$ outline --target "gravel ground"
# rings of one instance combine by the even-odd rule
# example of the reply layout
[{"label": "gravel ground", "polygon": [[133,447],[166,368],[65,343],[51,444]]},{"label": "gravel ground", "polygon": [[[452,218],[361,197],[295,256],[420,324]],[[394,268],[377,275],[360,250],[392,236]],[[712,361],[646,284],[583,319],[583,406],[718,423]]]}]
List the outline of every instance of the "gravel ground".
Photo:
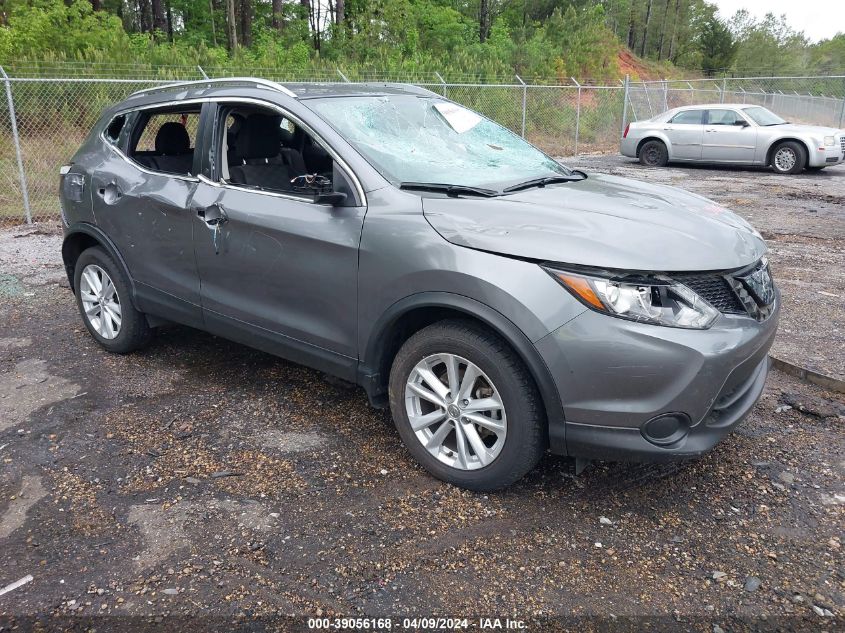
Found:
[{"label": "gravel ground", "polygon": [[[500,494],[471,494],[433,480],[407,457],[386,413],[368,408],[364,392],[321,374],[190,329],[174,328],[161,332],[147,350],[128,356],[108,355],[86,334],[61,274],[57,235],[48,228],[0,230],[0,589],[31,574],[33,580],[0,596],[0,629],[15,622],[26,626],[37,613],[67,627],[92,624],[100,631],[123,627],[176,630],[282,630],[305,622],[271,619],[276,616],[468,616],[470,629],[480,629],[478,615],[526,620],[529,630],[782,630],[837,631],[845,626],[845,439],[843,398],[774,371],[752,416],[708,456],[691,462],[658,466],[595,463],[576,478],[569,460],[548,455],[525,480]],[[569,162],[579,166],[673,182],[729,203],[768,235],[787,307],[777,352],[842,368],[843,225],[841,206],[845,170],[798,178],[779,178],[764,172],[691,169],[643,170],[625,160],[602,157]],[[814,280],[822,271],[833,277],[826,285]],[[245,624],[263,617],[266,629]]]}]

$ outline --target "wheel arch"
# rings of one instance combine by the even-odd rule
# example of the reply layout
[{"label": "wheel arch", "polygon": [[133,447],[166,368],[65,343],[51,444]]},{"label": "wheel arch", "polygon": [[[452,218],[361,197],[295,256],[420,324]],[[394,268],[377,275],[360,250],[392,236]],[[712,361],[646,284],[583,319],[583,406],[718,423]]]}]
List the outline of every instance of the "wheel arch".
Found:
[{"label": "wheel arch", "polygon": [[454,318],[474,321],[493,331],[507,342],[524,363],[538,388],[546,415],[549,442],[554,453],[565,454],[564,413],[562,403],[550,370],[533,344],[517,325],[492,307],[465,296],[444,292],[424,292],[407,297],[392,305],[379,320],[373,328],[358,369],[358,381],[366,390],[371,403],[378,407],[386,406],[387,385],[392,362],[401,345],[413,334],[428,325],[444,319]]},{"label": "wheel arch", "polygon": [[641,149],[645,143],[656,140],[664,144],[667,150],[667,154],[671,157],[671,146],[667,138],[655,133],[651,133],[639,141],[636,148],[636,157],[639,158],[640,153]]},{"label": "wheel arch", "polygon": [[66,233],[62,245],[62,257],[71,290],[75,292],[74,283],[76,262],[83,251],[91,247],[96,246],[103,248],[122,269],[129,281],[132,302],[135,304],[135,284],[126,264],[118,249],[103,231],[94,225],[85,222],[81,222],[71,226]]},{"label": "wheel arch", "polygon": [[775,149],[784,142],[794,142],[803,147],[806,154],[806,161],[809,162],[810,156],[810,149],[808,143],[804,140],[798,137],[792,136],[785,136],[772,141],[767,150],[765,163],[766,167],[772,164]]}]

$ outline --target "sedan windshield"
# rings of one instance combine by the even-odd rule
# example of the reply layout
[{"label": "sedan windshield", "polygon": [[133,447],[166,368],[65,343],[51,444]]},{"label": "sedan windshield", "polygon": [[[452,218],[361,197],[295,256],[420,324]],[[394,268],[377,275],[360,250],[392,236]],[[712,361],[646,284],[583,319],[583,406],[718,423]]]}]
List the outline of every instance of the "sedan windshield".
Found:
[{"label": "sedan windshield", "polygon": [[308,104],[337,130],[386,178],[395,183],[436,183],[468,187],[501,189],[530,179],[571,175],[568,170],[511,131],[471,111],[444,99],[406,95],[391,95],[314,99]]},{"label": "sedan windshield", "polygon": [[761,126],[768,126],[784,124],[787,122],[769,110],[763,107],[756,106],[743,109],[745,114],[749,116],[754,122]]}]

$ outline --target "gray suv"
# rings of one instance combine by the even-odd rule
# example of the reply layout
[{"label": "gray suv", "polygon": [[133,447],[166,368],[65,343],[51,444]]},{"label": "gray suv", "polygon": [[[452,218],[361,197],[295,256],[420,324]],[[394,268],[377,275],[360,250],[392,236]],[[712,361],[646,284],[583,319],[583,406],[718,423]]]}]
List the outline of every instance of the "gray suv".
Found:
[{"label": "gray suv", "polygon": [[492,490],[512,483],[531,470],[546,449],[579,459],[650,460],[692,457],[709,450],[748,413],[763,389],[781,301],[770,276],[762,236],[736,215],[706,199],[673,188],[569,170],[505,128],[425,89],[401,85],[286,85],[248,78],[183,83],[138,92],[106,111],[61,176],[60,194],[65,233],[62,256],[86,328],[109,351],[126,354],[146,343],[155,327],[174,321],[249,345],[362,385],[374,407],[390,407],[399,434],[414,457],[435,476],[472,490]]}]

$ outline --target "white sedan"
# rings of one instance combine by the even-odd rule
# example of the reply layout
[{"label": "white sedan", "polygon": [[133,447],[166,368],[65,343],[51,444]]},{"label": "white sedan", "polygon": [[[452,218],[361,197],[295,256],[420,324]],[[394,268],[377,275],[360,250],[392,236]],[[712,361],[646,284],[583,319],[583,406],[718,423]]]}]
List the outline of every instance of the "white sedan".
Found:
[{"label": "white sedan", "polygon": [[626,156],[639,159],[644,166],[664,166],[669,162],[695,162],[771,166],[777,173],[794,174],[805,170],[819,170],[845,161],[845,131],[832,128],[789,123],[762,106],[738,104],[706,104],[672,109],[648,120],[633,122],[626,126],[621,141],[621,153]]}]

